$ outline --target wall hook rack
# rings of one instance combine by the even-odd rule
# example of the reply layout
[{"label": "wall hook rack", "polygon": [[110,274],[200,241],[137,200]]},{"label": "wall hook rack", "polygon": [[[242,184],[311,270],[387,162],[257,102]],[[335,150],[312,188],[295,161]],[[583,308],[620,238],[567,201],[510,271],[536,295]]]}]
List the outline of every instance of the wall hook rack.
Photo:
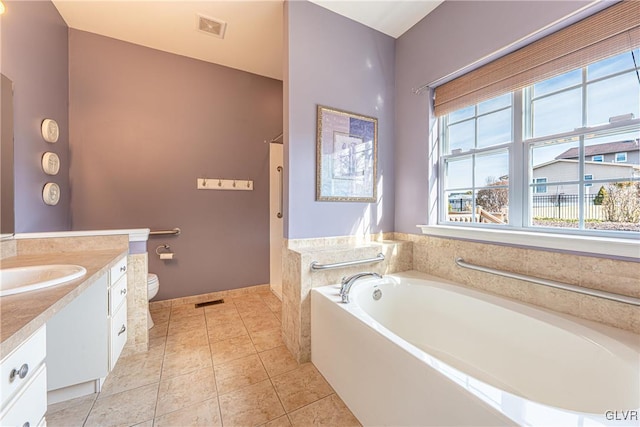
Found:
[{"label": "wall hook rack", "polygon": [[[225,190],[248,191],[253,191],[253,180],[224,179],[220,178],[197,178],[197,190]],[[207,185],[210,180],[217,181],[217,184],[211,185]]]}]

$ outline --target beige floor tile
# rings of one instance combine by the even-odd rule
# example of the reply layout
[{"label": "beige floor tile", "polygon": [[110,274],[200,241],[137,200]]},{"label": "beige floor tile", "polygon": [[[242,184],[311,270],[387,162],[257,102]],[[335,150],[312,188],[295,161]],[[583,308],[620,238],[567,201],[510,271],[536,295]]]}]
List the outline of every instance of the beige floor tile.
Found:
[{"label": "beige floor tile", "polygon": [[233,314],[233,313],[237,314],[237,309],[234,303],[230,299],[224,298],[225,302],[222,304],[218,304],[204,307],[206,317],[207,316],[213,316],[211,317],[221,316],[227,314]]},{"label": "beige floor tile", "polygon": [[167,335],[169,335],[186,332],[201,328],[204,329],[206,328],[206,324],[203,310],[201,315],[197,315],[191,316],[177,320],[171,320],[169,323]]},{"label": "beige floor tile", "polygon": [[272,293],[270,293],[261,297],[263,298],[263,299],[272,312],[277,312],[281,311],[282,302]]},{"label": "beige floor tile", "polygon": [[220,408],[224,426],[256,426],[277,418],[284,414],[284,410],[270,381],[266,380],[259,383],[219,396]]},{"label": "beige floor tile", "polygon": [[96,394],[90,395],[49,406],[46,415],[47,427],[82,427],[96,399]]},{"label": "beige floor tile", "polygon": [[171,307],[171,320],[178,318],[182,319],[194,316],[200,316],[204,315],[204,308],[195,308],[195,304],[181,304],[177,305]]},{"label": "beige floor tile", "polygon": [[212,358],[214,365],[222,364],[234,360],[256,353],[255,348],[249,336],[247,335],[229,339],[224,341],[212,342],[210,345]]},{"label": "beige floor tile", "polygon": [[162,379],[164,379],[177,376],[200,369],[208,368],[212,367],[211,353],[208,345],[194,347],[190,347],[181,351],[171,352],[166,351],[164,358],[162,368]]},{"label": "beige floor tile", "polygon": [[281,322],[277,319],[273,313],[269,311],[269,314],[264,314],[247,316],[243,316],[242,318],[246,328],[251,333],[281,327]]},{"label": "beige floor tile", "polygon": [[181,409],[156,418],[154,422],[154,427],[175,427],[179,426],[200,427],[215,427],[222,426],[222,423],[217,399],[213,398]]},{"label": "beige floor tile", "polygon": [[255,305],[262,303],[262,297],[256,293],[251,293],[253,294],[249,294],[238,296],[232,298],[233,302],[236,306],[236,307],[240,306]]},{"label": "beige floor tile", "polygon": [[150,350],[147,352],[120,357],[113,371],[108,376],[97,399],[102,399],[110,395],[160,382],[160,373],[163,362],[163,352],[156,350]]},{"label": "beige floor tile", "polygon": [[291,427],[291,424],[289,420],[288,416],[284,415],[284,416],[278,418],[274,420],[268,422],[261,427]]},{"label": "beige floor tile", "polygon": [[252,332],[250,335],[251,338],[257,351],[260,352],[282,346],[285,344],[282,338],[282,332],[280,326],[275,328]]},{"label": "beige floor tile", "polygon": [[169,322],[164,322],[166,323],[155,323],[153,327],[148,331],[149,335],[149,339],[159,338],[164,337],[166,337],[168,329]]},{"label": "beige floor tile", "polygon": [[[133,426],[131,427],[153,427],[153,419],[140,423]],[[87,426],[85,427],[89,427],[91,426]]]},{"label": "beige floor tile", "polygon": [[267,374],[257,353],[252,355],[231,361],[227,363],[216,365],[214,369],[216,382],[219,394],[231,392],[243,387],[260,382],[268,378]]},{"label": "beige floor tile", "polygon": [[149,310],[154,323],[164,323],[169,321],[170,314],[171,312],[171,308],[169,307],[162,307],[158,308],[150,308]]},{"label": "beige floor tile", "polygon": [[216,386],[214,374],[212,367],[194,371],[187,374],[174,377],[161,381],[159,386],[158,397],[155,415],[156,417],[185,408],[199,402],[216,397]]},{"label": "beige floor tile", "polygon": [[207,327],[209,338],[211,342],[221,341],[248,334],[248,332],[240,318],[235,320],[224,322],[207,323]]},{"label": "beige floor tile", "polygon": [[54,404],[48,405],[47,409],[47,413],[53,413],[75,406],[81,405],[87,402],[91,402],[92,405],[98,396],[98,393],[93,393],[91,394],[72,399],[64,401]]},{"label": "beige floor tile", "polygon": [[296,369],[299,365],[285,346],[276,347],[276,348],[259,353],[259,355],[270,377],[273,377],[286,372]]},{"label": "beige floor tile", "polygon": [[165,351],[168,352],[175,352],[195,347],[199,347],[208,344],[207,329],[200,327],[192,330],[183,331],[167,336]]},{"label": "beige floor tile", "polygon": [[155,351],[164,352],[165,348],[166,340],[166,336],[163,337],[149,338],[149,351]]},{"label": "beige floor tile", "polygon": [[252,317],[267,316],[273,313],[268,306],[264,302],[260,301],[258,304],[242,306],[238,307],[238,312],[243,318],[248,317]]},{"label": "beige floor tile", "polygon": [[158,383],[134,389],[119,393],[103,398],[98,398],[94,405],[86,422],[86,426],[96,427],[105,426],[131,426],[148,420],[153,418],[154,414],[158,388]]},{"label": "beige floor tile", "polygon": [[323,377],[311,363],[305,363],[296,369],[272,378],[272,382],[285,409],[288,413],[327,396],[333,393],[333,390]]},{"label": "beige floor tile", "polygon": [[254,302],[246,303],[236,303],[236,307],[238,311],[242,316],[254,314],[267,314],[271,311],[264,301],[258,298]]},{"label": "beige floor tile", "polygon": [[289,414],[290,421],[294,427],[301,426],[318,426],[337,427],[362,426],[356,418],[337,395],[331,393],[331,395],[295,411]]}]

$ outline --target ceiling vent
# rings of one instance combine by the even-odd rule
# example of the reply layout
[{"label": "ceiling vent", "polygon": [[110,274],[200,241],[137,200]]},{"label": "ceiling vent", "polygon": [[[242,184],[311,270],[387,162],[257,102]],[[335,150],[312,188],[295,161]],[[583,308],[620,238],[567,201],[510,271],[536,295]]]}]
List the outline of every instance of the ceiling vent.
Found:
[{"label": "ceiling vent", "polygon": [[220,38],[224,38],[227,23],[221,20],[197,14],[197,22],[198,30],[213,36]]}]

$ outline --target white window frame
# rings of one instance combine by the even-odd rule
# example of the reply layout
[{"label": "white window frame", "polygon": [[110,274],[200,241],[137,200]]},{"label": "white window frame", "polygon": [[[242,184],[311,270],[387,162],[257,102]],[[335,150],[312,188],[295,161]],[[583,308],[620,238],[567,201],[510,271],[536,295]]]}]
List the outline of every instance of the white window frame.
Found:
[{"label": "white window frame", "polygon": [[591,159],[592,162],[604,162],[604,155],[593,155]]},{"label": "white window frame", "polygon": [[[454,155],[467,155],[502,149],[509,150],[510,163],[509,170],[509,224],[489,224],[476,222],[460,223],[447,220],[448,203],[438,203],[438,225],[443,226],[481,228],[492,228],[503,230],[543,233],[594,236],[637,239],[638,233],[634,232],[595,230],[587,230],[584,226],[584,203],[579,204],[579,229],[561,228],[544,228],[531,225],[531,216],[533,189],[537,185],[533,182],[532,171],[529,167],[532,148],[538,144],[565,138],[579,138],[579,179],[565,182],[555,182],[549,185],[578,185],[580,200],[584,200],[587,185],[604,183],[628,181],[628,178],[616,179],[586,180],[584,172],[586,158],[585,153],[585,138],[588,134],[609,131],[640,128],[640,119],[630,119],[589,127],[583,122],[583,127],[569,132],[532,138],[533,118],[530,110],[534,99],[532,95],[533,89],[529,87],[512,93],[512,143],[469,151],[462,153],[458,152],[448,155],[441,153],[446,142],[447,124],[445,117],[439,119],[439,159],[438,200],[448,200],[445,196],[445,174],[444,159],[450,158]],[[587,79],[586,67],[583,67],[581,83],[534,98],[536,99],[553,95],[580,87],[583,91],[582,102],[583,120],[586,121],[586,89],[589,84],[612,78],[628,70],[589,81]],[[604,155],[595,155],[592,159],[599,157],[604,161]],[[475,198],[472,204],[475,210]],[[518,121],[516,117],[523,117]]]},{"label": "white window frame", "polygon": [[[618,152],[620,153],[615,153],[614,160],[617,163],[626,163],[627,161],[627,152]],[[623,159],[619,160],[618,157],[619,155],[623,155]]]}]

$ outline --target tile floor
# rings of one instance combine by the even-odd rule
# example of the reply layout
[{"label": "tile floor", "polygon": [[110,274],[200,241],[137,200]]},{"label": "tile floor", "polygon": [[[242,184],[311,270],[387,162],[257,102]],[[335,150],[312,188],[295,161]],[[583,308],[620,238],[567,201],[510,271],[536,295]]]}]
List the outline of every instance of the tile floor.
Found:
[{"label": "tile floor", "polygon": [[225,303],[196,309],[193,304],[151,310],[155,325],[150,331],[150,348],[148,352],[121,357],[106,381],[100,393],[49,406],[46,417],[48,427],[99,426],[138,426],[142,427],[189,426],[359,426],[357,420],[314,366],[310,363],[298,364],[285,347],[280,332],[281,303],[275,295],[267,292],[225,299]]}]

